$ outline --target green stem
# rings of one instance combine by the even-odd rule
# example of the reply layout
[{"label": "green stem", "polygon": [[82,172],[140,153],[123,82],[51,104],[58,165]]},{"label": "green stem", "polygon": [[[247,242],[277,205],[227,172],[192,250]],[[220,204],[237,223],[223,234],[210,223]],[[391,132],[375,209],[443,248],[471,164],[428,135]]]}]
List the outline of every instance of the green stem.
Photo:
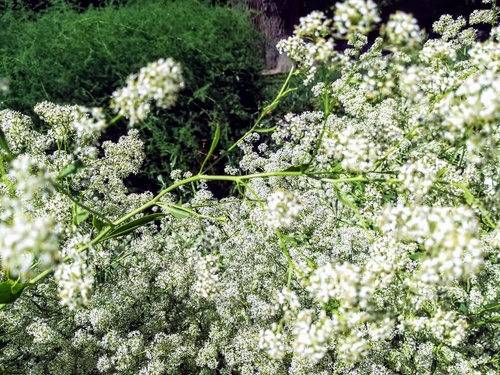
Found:
[{"label": "green stem", "polygon": [[[239,184],[247,185],[243,182],[258,178],[264,178],[276,176],[284,176],[288,177],[295,176],[306,176],[314,178],[314,174],[301,171],[278,171],[276,172],[269,172],[257,173],[240,176],[214,175],[206,175],[198,174],[175,183],[158,193],[153,199],[111,223],[108,220],[108,225],[100,231],[96,237],[86,244],[76,250],[81,252],[98,243],[105,238],[110,231],[140,213],[157,204],[163,196],[176,189],[184,185],[199,181],[230,181]],[[395,179],[372,179],[362,176],[356,176],[356,177],[333,179],[324,178],[319,180],[324,182],[333,183],[335,187],[344,200],[351,207],[369,236],[371,238],[369,230],[357,209],[336,184],[343,182],[370,182],[379,181],[393,183],[399,182]],[[290,268],[298,275],[303,278],[305,277],[300,270],[294,265],[281,233],[277,231],[281,246]],[[57,268],[54,266],[42,272],[27,283],[31,287],[41,280],[53,273]],[[71,259],[71,256],[66,256],[61,262],[65,262]],[[97,215],[98,214],[82,205],[82,207]],[[76,204],[81,204],[72,199]],[[5,305],[0,305],[1,310]]]},{"label": "green stem", "polygon": [[250,130],[249,130],[239,139],[230,147],[228,148],[227,153],[231,152],[235,148],[250,134],[254,132],[258,127],[258,126],[265,117],[271,114],[273,110],[277,107],[282,98],[286,96],[286,95],[291,92],[296,90],[287,88],[290,80],[294,72],[294,68],[293,66],[278,94],[275,98],[272,103],[265,107],[261,112],[259,117]]},{"label": "green stem", "polygon": [[9,195],[13,195],[14,193],[14,187],[13,185],[7,177],[7,176],[3,163],[4,161],[2,156],[0,154],[0,176],[3,183],[5,184],[9,191]]},{"label": "green stem", "polygon": [[68,192],[63,189],[63,187],[56,183],[54,183],[55,186],[58,191],[69,198],[70,200],[78,206],[86,210],[93,215],[100,219],[101,221],[107,225],[112,225],[111,221],[101,214],[97,212],[91,208],[82,203],[76,199]]},{"label": "green stem", "polygon": [[496,225],[490,217],[488,213],[481,202],[475,197],[469,189],[467,185],[459,183],[452,183],[452,185],[460,189],[464,192],[464,197],[469,204],[473,207],[476,206],[480,211],[482,216],[483,222],[487,225],[492,229],[496,229]]},{"label": "green stem", "polygon": [[372,244],[374,240],[372,235],[365,221],[355,204],[351,202],[349,198],[338,185],[339,184],[334,183],[335,190],[336,190],[338,194],[339,200],[350,208],[358,219],[361,225],[368,237],[370,241]]},{"label": "green stem", "polygon": [[280,241],[280,246],[281,244],[282,251],[286,258],[290,269],[294,270],[302,279],[307,280],[307,279],[300,269],[297,268],[294,264],[288,249],[282,236],[281,232],[277,229],[276,228],[276,232]]},{"label": "green stem", "polygon": [[376,162],[374,169],[375,172],[381,164],[382,165],[392,153],[396,152],[403,142],[410,139],[414,134],[416,131],[420,126],[421,125],[416,125],[390,150],[380,159]]}]

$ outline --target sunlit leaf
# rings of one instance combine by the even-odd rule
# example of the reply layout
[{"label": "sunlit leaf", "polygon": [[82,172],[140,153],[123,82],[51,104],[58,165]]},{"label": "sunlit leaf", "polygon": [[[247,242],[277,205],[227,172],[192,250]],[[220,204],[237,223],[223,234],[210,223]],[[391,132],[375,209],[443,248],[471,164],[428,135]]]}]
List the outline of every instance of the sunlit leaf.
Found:
[{"label": "sunlit leaf", "polygon": [[468,310],[466,305],[463,303],[462,302],[458,308],[459,311],[465,315],[469,314],[468,313]]},{"label": "sunlit leaf", "polygon": [[77,206],[75,211],[74,214],[74,221],[76,225],[78,225],[85,221],[89,216],[90,215],[89,211],[85,209],[78,206]]},{"label": "sunlit leaf", "polygon": [[161,202],[157,203],[157,204],[163,208],[169,213],[176,218],[181,219],[189,217],[191,215],[188,211],[181,209],[183,208],[174,207],[170,205]]},{"label": "sunlit leaf", "polygon": [[496,303],[490,303],[484,306],[484,309],[487,310],[491,311],[496,310],[500,310],[500,303],[498,302],[494,302]]},{"label": "sunlit leaf", "polygon": [[410,255],[410,259],[415,260],[417,260],[423,257],[424,256],[424,252],[416,252]]}]

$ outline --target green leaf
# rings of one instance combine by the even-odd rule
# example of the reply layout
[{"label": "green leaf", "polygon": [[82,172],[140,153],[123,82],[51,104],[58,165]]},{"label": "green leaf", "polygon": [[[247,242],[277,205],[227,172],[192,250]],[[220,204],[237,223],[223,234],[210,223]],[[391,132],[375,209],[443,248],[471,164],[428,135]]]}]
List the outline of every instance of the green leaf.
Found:
[{"label": "green leaf", "polygon": [[0,304],[5,304],[12,303],[19,298],[23,291],[27,286],[27,285],[17,282],[11,281],[13,280],[10,280],[0,283]]},{"label": "green leaf", "polygon": [[193,99],[199,99],[202,103],[204,103],[207,97],[207,92],[210,87],[212,84],[210,83],[196,90],[193,94],[193,98],[192,97],[189,101],[190,104]]},{"label": "green leaf", "polygon": [[15,294],[22,292],[23,289],[24,291],[25,286],[24,284],[17,282],[15,282],[11,287],[11,291],[14,295]]},{"label": "green leaf", "polygon": [[424,252],[417,252],[415,253],[414,253],[410,255],[410,259],[415,260],[417,260],[423,257],[424,256]]},{"label": "green leaf", "polygon": [[84,168],[84,165],[82,161],[78,160],[74,162],[65,167],[59,174],[56,179],[62,179],[79,172]]},{"label": "green leaf", "polygon": [[447,169],[445,168],[440,168],[438,171],[437,176],[436,176],[438,179],[444,176],[447,171]]},{"label": "green leaf", "polygon": [[167,186],[166,182],[163,179],[162,175],[161,174],[157,176],[157,179],[161,184],[162,185],[161,190],[164,190]]},{"label": "green leaf", "polygon": [[73,219],[75,224],[78,225],[85,221],[89,216],[90,215],[89,211],[79,206],[77,206],[75,211],[73,215],[74,216]]},{"label": "green leaf", "polygon": [[117,228],[113,229],[110,233],[100,240],[100,242],[113,238],[126,235],[135,230],[145,225],[162,217],[167,216],[162,213],[156,213],[141,217],[130,222]]},{"label": "green leaf", "polygon": [[468,314],[468,310],[466,305],[463,303],[462,302],[458,308],[458,312],[459,310],[462,314],[466,315]]},{"label": "green leaf", "polygon": [[187,211],[179,207],[175,206],[175,207],[162,202],[159,202],[156,204],[163,208],[176,218],[181,219],[189,217],[191,214]]},{"label": "green leaf", "polygon": [[306,164],[302,164],[299,166],[293,166],[286,169],[282,172],[304,172],[309,168],[310,164],[308,163]]},{"label": "green leaf", "polygon": [[488,310],[490,311],[495,310],[499,310],[500,308],[500,303],[498,302],[494,302],[496,303],[490,303],[484,306],[484,310]]},{"label": "green leaf", "polygon": [[92,215],[92,224],[95,229],[99,232],[106,226],[107,226],[105,223],[100,220],[94,215]]},{"label": "green leaf", "polygon": [[305,235],[301,235],[295,234],[297,235],[282,235],[282,238],[287,242],[295,246],[301,245],[305,243],[307,241],[308,237]]},{"label": "green leaf", "polygon": [[216,128],[214,136],[209,150],[200,168],[200,173],[202,172],[205,165],[208,161],[210,157],[215,149],[219,141],[221,132],[220,125],[216,123]]},{"label": "green leaf", "polygon": [[254,132],[259,133],[269,133],[274,132],[277,128],[277,126],[275,126],[271,128],[259,128],[254,130]]},{"label": "green leaf", "polygon": [[9,148],[6,140],[5,135],[2,129],[0,127],[0,148],[4,150],[7,153],[9,161],[10,160],[14,158],[14,157]]},{"label": "green leaf", "polygon": [[389,194],[383,194],[383,198],[384,202],[395,202],[397,199],[397,195],[393,193]]}]

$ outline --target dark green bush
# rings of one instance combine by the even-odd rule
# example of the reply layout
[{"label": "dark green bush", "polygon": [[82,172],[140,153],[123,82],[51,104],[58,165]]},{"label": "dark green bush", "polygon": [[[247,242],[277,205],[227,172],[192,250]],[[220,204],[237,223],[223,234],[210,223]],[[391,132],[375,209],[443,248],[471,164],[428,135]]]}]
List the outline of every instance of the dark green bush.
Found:
[{"label": "dark green bush", "polygon": [[257,108],[259,90],[257,85],[260,68],[259,51],[259,38],[245,15],[224,7],[213,7],[211,2],[152,0],[131,2],[125,6],[94,9],[78,13],[60,4],[37,14],[22,15],[19,11],[4,13],[0,20],[0,76],[6,76],[11,83],[9,95],[5,98],[3,106],[28,113],[38,101],[47,100],[58,103],[81,104],[88,106],[107,106],[110,94],[124,83],[125,78],[150,62],[162,57],[172,57],[182,64],[187,85],[176,107],[166,113],[157,113],[139,127],[148,152],[143,174],[154,181],[160,173],[167,179],[171,167],[195,170],[209,146],[216,122],[222,126],[221,147],[225,148],[248,127]]}]

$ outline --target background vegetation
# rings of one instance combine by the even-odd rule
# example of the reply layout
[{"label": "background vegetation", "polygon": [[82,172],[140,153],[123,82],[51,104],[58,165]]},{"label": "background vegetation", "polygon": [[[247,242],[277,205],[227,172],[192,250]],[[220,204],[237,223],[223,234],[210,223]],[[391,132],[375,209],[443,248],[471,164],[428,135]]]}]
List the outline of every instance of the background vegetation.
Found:
[{"label": "background vegetation", "polygon": [[[262,103],[271,101],[283,81],[283,77],[261,77],[261,40],[247,14],[232,9],[227,5],[231,1],[159,0],[142,1],[126,0],[0,0],[0,77],[8,77],[11,89],[0,107],[14,109],[34,116],[32,109],[36,103],[45,100],[57,103],[79,104],[87,106],[105,106],[110,94],[124,83],[125,77],[160,57],[172,57],[182,64],[186,80],[186,87],[179,100],[179,104],[171,111],[158,112],[140,125],[140,135],[146,145],[147,158],[141,174],[133,178],[146,190],[157,190],[161,187],[158,177],[167,182],[171,170],[176,168],[195,171],[208,148],[216,124],[220,124],[222,129],[220,149],[227,149],[255,119],[255,114]],[[478,6],[479,0],[456,2],[450,0],[411,2],[400,0],[378,0],[384,17],[398,9],[416,14],[423,28],[430,29],[430,25],[440,13],[464,14],[468,8]],[[314,109],[309,90],[302,88],[282,102],[275,115]],[[315,0],[302,3],[300,13],[305,14],[315,9],[327,9],[334,1]],[[107,138],[116,139],[120,134],[115,126]],[[294,77],[291,85],[300,87],[300,78]],[[43,123],[35,121],[40,129]]]},{"label": "background vegetation", "polygon": [[[139,127],[141,137],[146,143],[147,158],[141,179],[147,178],[150,183],[141,183],[144,188],[154,190],[160,186],[149,186],[161,174],[166,181],[172,168],[195,170],[210,144],[216,123],[221,124],[221,148],[227,148],[229,140],[237,139],[242,129],[248,128],[260,99],[260,80],[259,37],[244,13],[234,11],[227,7],[213,7],[212,2],[153,0],[146,2],[138,2],[118,7],[90,8],[84,12],[77,12],[65,2],[57,2],[50,8],[34,12],[17,7],[13,2],[4,8],[0,23],[0,76],[6,76],[10,82],[10,94],[3,100],[2,108],[9,108],[33,115],[32,107],[38,102],[45,100],[57,103],[79,104],[87,106],[104,106],[113,91],[124,84],[124,78],[148,63],[162,57],[172,57],[183,65],[186,86],[174,110],[163,113],[158,112]],[[107,134],[112,139],[121,134]]]}]

